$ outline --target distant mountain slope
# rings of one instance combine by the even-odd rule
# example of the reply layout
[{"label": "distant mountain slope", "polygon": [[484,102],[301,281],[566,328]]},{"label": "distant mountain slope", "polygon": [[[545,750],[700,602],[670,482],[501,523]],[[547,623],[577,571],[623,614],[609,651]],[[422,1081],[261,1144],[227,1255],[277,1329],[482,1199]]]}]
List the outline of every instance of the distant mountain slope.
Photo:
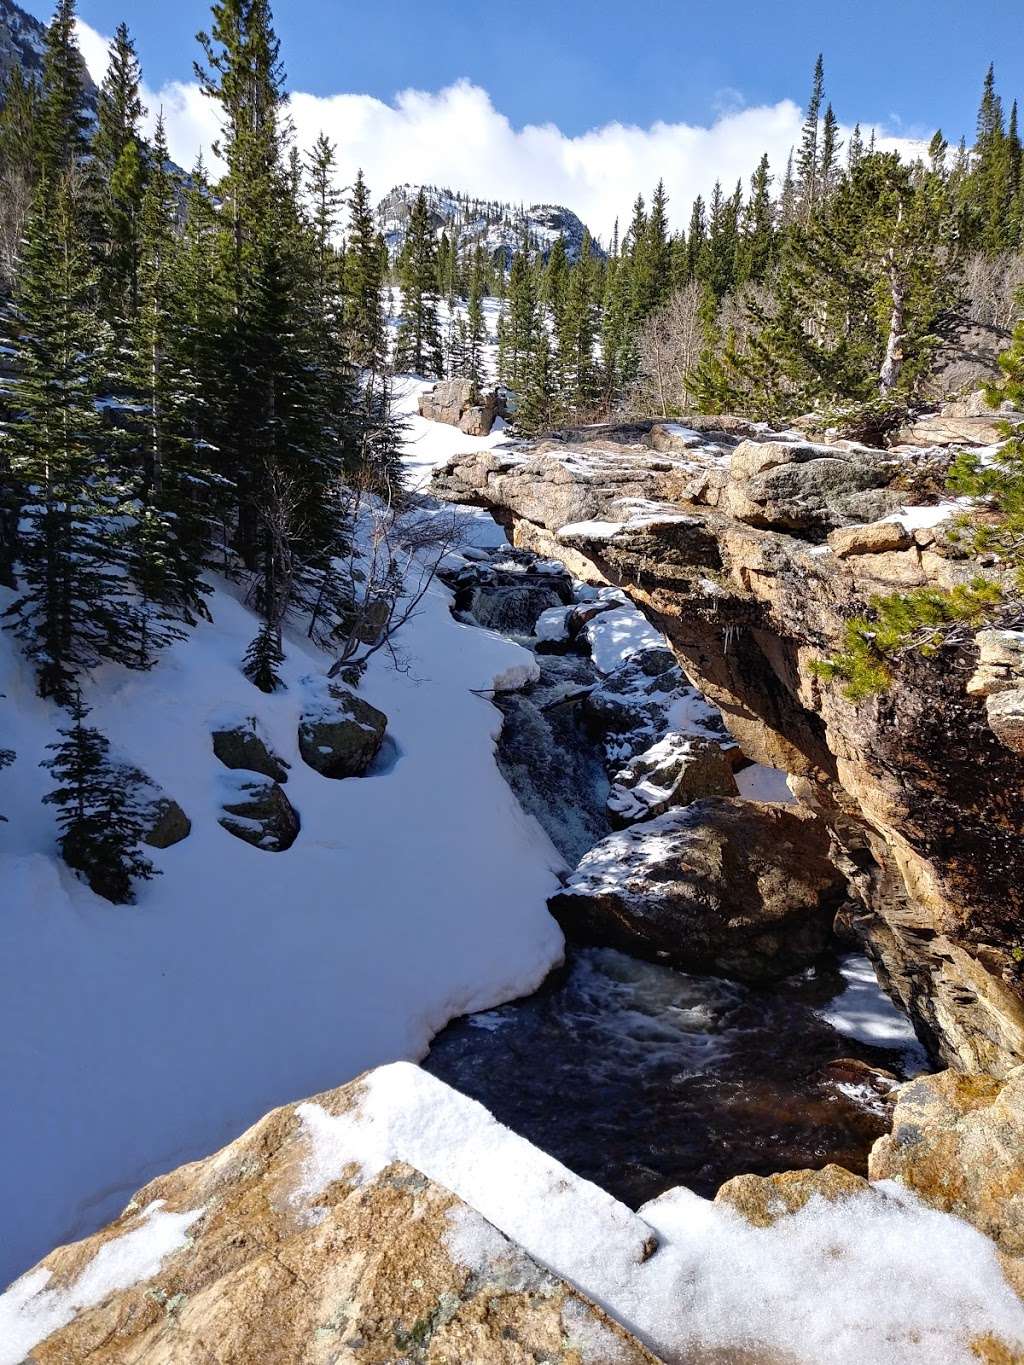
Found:
[{"label": "distant mountain slope", "polygon": [[[37,80],[41,78],[45,43],[46,25],[28,13],[12,0],[0,0],[0,76],[6,77],[7,71],[13,66],[20,66],[25,74]],[[87,93],[91,102],[95,99],[96,87],[83,64],[83,74]]]},{"label": "distant mountain slope", "polygon": [[[526,231],[533,247],[547,257],[558,238],[563,236],[570,261],[578,259],[583,245],[585,225],[575,213],[561,205],[539,204],[526,207],[493,200],[485,200],[436,186],[423,186],[434,226],[439,236],[444,231],[457,234],[461,253],[481,242],[492,259],[502,258],[508,266]],[[393,188],[377,207],[378,223],[393,257],[398,254],[404,242],[410,215],[421,185],[406,184]],[[603,257],[604,251],[595,243],[593,253]]]}]

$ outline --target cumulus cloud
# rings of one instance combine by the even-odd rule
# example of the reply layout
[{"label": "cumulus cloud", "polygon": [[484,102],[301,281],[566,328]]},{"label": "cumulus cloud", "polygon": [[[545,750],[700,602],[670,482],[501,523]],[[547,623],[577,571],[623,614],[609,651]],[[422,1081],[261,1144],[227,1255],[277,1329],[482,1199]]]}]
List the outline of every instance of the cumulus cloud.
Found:
[{"label": "cumulus cloud", "polygon": [[[762,153],[767,151],[774,173],[781,178],[789,152],[798,140],[803,111],[789,98],[770,105],[743,108],[741,92],[729,91],[708,125],[657,122],[645,128],[613,121],[574,137],[550,123],[515,127],[494,105],[487,91],[465,79],[437,91],[403,90],[390,103],[365,94],[342,93],[326,98],[298,92],[291,97],[291,113],[300,146],[308,147],[322,131],[337,145],[340,175],[347,184],[361,166],[376,197],[400,183],[435,183],[484,197],[527,203],[554,202],[573,208],[595,233],[607,240],[616,218],[626,219],[638,191],[647,196],[660,177],[665,181],[674,226],[684,226],[694,196],[708,195],[717,178],[729,193],[739,178],[745,181]],[[181,165],[190,166],[201,148],[209,166],[217,128],[216,112],[194,83],[177,81],[145,94],[151,122],[162,108],[172,157]],[[105,68],[105,39],[80,22],[83,54],[97,81]],[[914,139],[886,137],[880,129],[879,145],[917,156],[922,145]]]}]

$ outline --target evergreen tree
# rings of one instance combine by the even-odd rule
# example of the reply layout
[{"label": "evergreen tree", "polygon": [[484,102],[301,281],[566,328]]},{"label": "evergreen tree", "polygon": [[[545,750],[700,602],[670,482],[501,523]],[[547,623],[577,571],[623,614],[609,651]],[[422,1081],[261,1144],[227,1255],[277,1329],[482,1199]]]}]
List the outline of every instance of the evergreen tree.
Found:
[{"label": "evergreen tree", "polygon": [[83,874],[94,892],[115,904],[129,904],[134,902],[133,882],[160,875],[140,849],[147,825],[135,801],[134,785],[123,767],[111,761],[108,741],[99,730],[84,724],[88,711],[77,688],[70,700],[72,725],[59,731],[62,742],[48,746],[54,756],[43,763],[57,781],[57,787],[43,798],[45,804],[56,806],[60,848],[66,864]]},{"label": "evergreen tree", "polygon": [[570,273],[562,326],[558,336],[558,371],[561,377],[565,400],[577,413],[586,412],[595,401],[597,388],[594,357],[594,350],[599,327],[598,281],[589,232],[585,232],[580,256]]},{"label": "evergreen tree", "polygon": [[346,327],[350,357],[355,365],[376,375],[383,369],[386,358],[384,321],[381,306],[381,293],[384,281],[382,261],[368,188],[361,169],[357,174],[350,201],[350,216],[345,258]]},{"label": "evergreen tree", "polygon": [[559,418],[558,387],[548,331],[542,325],[538,330],[528,358],[522,395],[516,414],[515,422],[517,430],[527,433],[535,433],[551,428]]},{"label": "evergreen tree", "polygon": [[35,81],[25,76],[20,65],[14,64],[9,69],[5,79],[0,79],[0,291],[13,286],[17,261],[38,175],[39,161],[39,87]]},{"label": "evergreen tree", "polygon": [[823,57],[820,53],[817,59],[796,161],[797,189],[803,221],[807,222],[814,212],[821,194],[820,184],[822,164],[819,140],[821,108],[824,91]]},{"label": "evergreen tree", "polygon": [[751,178],[750,195],[744,212],[742,230],[737,250],[736,276],[738,283],[761,282],[765,280],[777,256],[777,238],[774,209],[771,197],[772,178],[770,174],[768,156],[764,154]]},{"label": "evergreen tree", "polygon": [[396,367],[427,377],[438,377],[443,369],[437,307],[437,247],[425,194],[421,188],[413,207],[406,238],[398,263],[399,277],[403,292],[403,313],[396,344]]},{"label": "evergreen tree", "polygon": [[[138,302],[139,229],[146,178],[146,156],[139,130],[145,110],[140,97],[141,74],[135,48],[124,23],[119,25],[110,47],[108,68],[98,95],[96,128],[92,143],[95,174],[99,182],[100,252],[100,297],[102,310],[120,342],[135,318]],[[166,144],[157,155],[167,157]]]},{"label": "evergreen tree", "polygon": [[484,366],[484,348],[487,338],[483,307],[485,287],[485,266],[482,246],[478,244],[474,250],[470,278],[467,314],[467,331],[466,376],[471,382],[473,399],[477,399],[485,383]]},{"label": "evergreen tree", "polygon": [[18,595],[6,613],[38,671],[39,693],[67,703],[79,671],[108,658],[135,665],[143,621],[136,593],[126,572],[123,528],[133,515],[130,495],[111,469],[109,441],[96,405],[103,371],[96,341],[103,331],[93,307],[96,279],[81,232],[72,182],[65,176],[53,188],[43,179],[29,226],[16,303],[18,389],[8,435],[12,471],[25,492],[18,542]]},{"label": "evergreen tree", "polygon": [[536,276],[531,266],[531,253],[529,243],[524,236],[522,245],[513,258],[508,285],[508,306],[504,321],[502,382],[517,392],[521,392],[525,384],[531,356],[541,324]]},{"label": "evergreen tree", "polygon": [[39,112],[38,145],[40,172],[51,180],[81,164],[88,150],[88,133],[89,121],[84,100],[84,64],[76,37],[76,0],[57,0],[57,9],[47,30],[43,60],[42,97]]}]

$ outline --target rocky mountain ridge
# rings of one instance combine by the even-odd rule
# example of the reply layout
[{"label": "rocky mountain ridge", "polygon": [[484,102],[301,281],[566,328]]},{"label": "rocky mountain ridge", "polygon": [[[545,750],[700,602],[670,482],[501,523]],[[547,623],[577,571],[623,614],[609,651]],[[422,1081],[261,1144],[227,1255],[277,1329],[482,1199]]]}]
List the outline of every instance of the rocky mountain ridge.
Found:
[{"label": "rocky mountain ridge", "polygon": [[[377,219],[392,258],[397,257],[404,242],[411,211],[421,187],[426,195],[432,224],[438,237],[444,232],[457,238],[460,255],[471,252],[477,244],[482,245],[488,257],[508,267],[526,235],[533,247],[546,259],[558,238],[563,237],[570,262],[578,260],[582,250],[586,227],[577,215],[564,206],[548,204],[520,205],[475,197],[446,188],[406,184],[393,188],[377,206]],[[595,242],[592,246],[592,253],[603,258],[603,249]]]},{"label": "rocky mountain ridge", "polygon": [[[26,76],[37,81],[41,79],[45,46],[46,25],[27,12],[12,0],[0,0],[0,76],[4,76],[11,67],[18,66]],[[83,63],[82,71],[88,103],[93,104],[97,93],[96,86]]]}]

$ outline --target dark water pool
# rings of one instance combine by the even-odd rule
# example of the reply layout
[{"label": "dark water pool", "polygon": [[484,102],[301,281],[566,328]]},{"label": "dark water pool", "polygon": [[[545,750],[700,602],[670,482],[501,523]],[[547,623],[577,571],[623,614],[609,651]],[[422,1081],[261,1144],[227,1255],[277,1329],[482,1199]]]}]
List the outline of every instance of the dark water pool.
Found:
[{"label": "dark water pool", "polygon": [[832,961],[769,989],[757,989],[715,978],[693,977],[607,949],[570,948],[566,965],[530,998],[454,1022],[438,1036],[424,1065],[433,1074],[485,1104],[501,1121],[576,1171],[634,1207],[679,1183],[707,1196],[732,1175],[838,1163],[863,1173],[871,1143],[888,1127],[886,1103],[856,1067],[825,1069],[847,1057],[904,1075],[921,1070],[926,1062],[908,1025],[882,995],[864,958]]}]

